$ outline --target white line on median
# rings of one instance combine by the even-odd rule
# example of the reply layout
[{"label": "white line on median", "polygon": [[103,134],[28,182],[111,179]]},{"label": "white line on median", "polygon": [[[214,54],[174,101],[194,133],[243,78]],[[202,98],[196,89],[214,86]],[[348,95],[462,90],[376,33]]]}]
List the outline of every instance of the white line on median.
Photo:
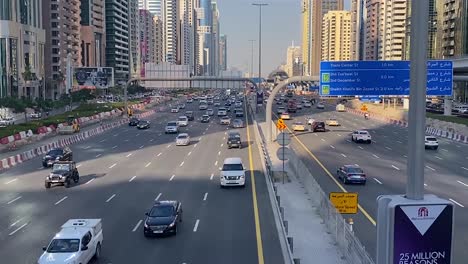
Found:
[{"label": "white line on median", "polygon": [[129,178],[129,182],[132,182],[137,176],[136,175],[134,176],[130,179]]},{"label": "white line on median", "polygon": [[155,201],[159,200],[160,196],[161,198],[162,193],[159,193],[155,199]]},{"label": "white line on median", "polygon": [[101,143],[106,141],[106,139],[102,139],[104,140],[98,141]]},{"label": "white line on median", "polygon": [[373,178],[378,184],[382,184],[382,182],[375,178]]},{"label": "white line on median", "polygon": [[158,157],[162,155],[162,153],[160,153],[156,156]]},{"label": "white line on median", "polygon": [[428,186],[425,182],[424,185],[426,188]]},{"label": "white line on median", "polygon": [[436,159],[442,160],[444,159],[438,156],[435,156]]},{"label": "white line on median", "polygon": [[198,143],[197,142],[194,146],[194,149],[196,147]]},{"label": "white line on median", "polygon": [[206,201],[207,199],[208,193],[205,193],[204,196],[203,201]]},{"label": "white line on median", "polygon": [[399,168],[394,165],[391,165],[394,169],[399,170],[401,170]]},{"label": "white line on median", "polygon": [[468,187],[468,184],[465,183],[461,181],[457,180],[458,183],[465,186],[466,187]]},{"label": "white line on median", "polygon": [[64,197],[55,203],[55,205],[57,205],[64,201],[64,200],[68,198],[68,196],[66,196]]},{"label": "white line on median", "polygon": [[378,159],[380,158],[380,157],[374,154],[372,154],[373,156],[374,157]]},{"label": "white line on median", "polygon": [[15,179],[13,179],[4,183],[7,185],[14,182],[18,180],[16,177]]},{"label": "white line on median", "polygon": [[207,133],[205,132],[201,133],[204,135]]},{"label": "white line on median", "polygon": [[463,208],[465,207],[460,203],[456,201],[455,200],[450,198],[449,200],[454,203]]},{"label": "white line on median", "polygon": [[6,203],[9,204],[10,204],[22,198],[22,196],[20,196],[16,198]]},{"label": "white line on median", "polygon": [[138,137],[140,134],[141,133],[137,133],[136,136]]},{"label": "white line on median", "polygon": [[111,148],[113,149],[117,148],[117,145],[116,145]]},{"label": "white line on median", "polygon": [[168,180],[171,181],[174,179],[175,175],[172,175],[170,179]]},{"label": "white line on median", "polygon": [[222,143],[221,146],[222,148],[224,145],[224,143]]},{"label": "white line on median", "polygon": [[429,169],[433,171],[435,171],[435,169],[427,165],[425,166],[428,170]]},{"label": "white line on median", "polygon": [[347,138],[346,142],[351,143],[351,140],[348,140]]},{"label": "white line on median", "polygon": [[22,225],[10,233],[9,232],[9,236],[12,236],[13,235],[20,230],[25,227],[28,223],[26,223]]},{"label": "white line on median", "polygon": [[115,137],[119,135],[117,134],[112,135]]},{"label": "white line on median", "polygon": [[403,157],[407,158],[407,155],[403,155]]},{"label": "white line on median", "polygon": [[126,155],[127,158],[133,155],[131,154],[133,153],[130,153]]},{"label": "white line on median", "polygon": [[90,183],[96,179],[94,178],[91,179],[85,183],[86,185]]},{"label": "white line on median", "polygon": [[88,149],[91,148],[91,146],[87,146],[83,148],[86,150]]},{"label": "white line on median", "polygon": [[145,166],[145,168],[149,167],[151,164],[151,162],[148,162]]},{"label": "white line on median", "polygon": [[101,156],[103,154],[97,154],[95,157],[97,158]]},{"label": "white line on median", "polygon": [[198,226],[200,221],[201,220],[197,219],[195,225],[193,229],[193,232],[197,232]]},{"label": "white line on median", "polygon": [[132,232],[135,232],[141,224],[142,222],[142,220],[139,220],[133,229]]},{"label": "white line on median", "polygon": [[318,137],[318,135],[316,134],[313,135]]},{"label": "white line on median", "polygon": [[184,161],[182,161],[179,166],[182,167],[184,165]]},{"label": "white line on median", "polygon": [[106,201],[106,203],[110,202],[116,195],[117,194],[113,194],[113,195],[109,197]]},{"label": "white line on median", "polygon": [[116,166],[118,164],[115,163],[113,164],[108,168],[110,169]]},{"label": "white line on median", "polygon": [[214,176],[213,172],[210,177],[210,180],[212,180]]},{"label": "white line on median", "polygon": [[347,156],[345,154],[341,153],[341,157],[342,156],[346,158]]},{"label": "white line on median", "polygon": [[403,144],[403,142],[399,141],[395,141],[398,143]]},{"label": "white line on median", "polygon": [[151,142],[152,142],[155,140],[153,139],[148,140]]}]

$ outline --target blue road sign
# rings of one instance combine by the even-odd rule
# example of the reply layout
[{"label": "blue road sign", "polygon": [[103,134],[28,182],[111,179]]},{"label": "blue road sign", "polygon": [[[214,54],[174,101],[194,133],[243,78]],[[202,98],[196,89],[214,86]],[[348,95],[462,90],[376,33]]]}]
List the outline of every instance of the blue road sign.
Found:
[{"label": "blue road sign", "polygon": [[[398,96],[409,95],[410,83],[410,65],[409,61],[328,61],[326,62],[321,62],[320,75],[320,85],[319,94],[325,96],[342,96],[389,95]],[[452,95],[453,77],[453,63],[450,61],[427,61],[427,95],[432,96],[437,96]]]},{"label": "blue road sign", "polygon": [[319,90],[319,86],[317,85],[312,85],[309,87],[309,91],[318,91]]},{"label": "blue road sign", "polygon": [[380,96],[363,96],[358,99],[361,101],[366,102],[370,102],[381,101],[381,100]]}]

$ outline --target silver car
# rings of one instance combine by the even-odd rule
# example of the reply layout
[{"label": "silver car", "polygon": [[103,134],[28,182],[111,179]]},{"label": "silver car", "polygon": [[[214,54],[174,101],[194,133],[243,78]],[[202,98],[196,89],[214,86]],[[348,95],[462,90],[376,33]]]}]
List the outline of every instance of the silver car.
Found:
[{"label": "silver car", "polygon": [[186,146],[190,144],[190,136],[186,133],[180,133],[176,138],[176,145],[179,146]]},{"label": "silver car", "polygon": [[232,127],[235,128],[242,128],[244,127],[244,123],[243,120],[239,119],[234,119],[232,123]]}]

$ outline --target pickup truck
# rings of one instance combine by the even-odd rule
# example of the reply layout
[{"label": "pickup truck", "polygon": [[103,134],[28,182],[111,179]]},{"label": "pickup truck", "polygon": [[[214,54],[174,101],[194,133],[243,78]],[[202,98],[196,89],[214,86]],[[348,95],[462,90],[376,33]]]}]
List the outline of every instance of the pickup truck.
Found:
[{"label": "pickup truck", "polygon": [[70,219],[61,226],[61,230],[56,234],[48,245],[43,248],[44,252],[40,257],[37,263],[39,264],[54,263],[79,263],[84,264],[89,263],[92,258],[100,259],[101,255],[101,249],[103,241],[103,236],[102,223],[101,219]]}]

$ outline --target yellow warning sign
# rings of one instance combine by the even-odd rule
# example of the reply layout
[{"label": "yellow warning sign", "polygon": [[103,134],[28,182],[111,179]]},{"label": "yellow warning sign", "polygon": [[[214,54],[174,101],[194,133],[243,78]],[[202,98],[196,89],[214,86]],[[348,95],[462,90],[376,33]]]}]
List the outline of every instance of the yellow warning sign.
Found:
[{"label": "yellow warning sign", "polygon": [[277,123],[276,125],[279,130],[285,130],[287,127],[283,120],[284,119],[278,119]]},{"label": "yellow warning sign", "polygon": [[368,111],[368,109],[366,105],[365,104],[361,106],[361,111]]},{"label": "yellow warning sign", "polygon": [[339,213],[344,214],[356,214],[358,211],[358,193],[350,193],[336,192],[332,192],[329,194],[329,198],[331,202],[335,207]]}]

